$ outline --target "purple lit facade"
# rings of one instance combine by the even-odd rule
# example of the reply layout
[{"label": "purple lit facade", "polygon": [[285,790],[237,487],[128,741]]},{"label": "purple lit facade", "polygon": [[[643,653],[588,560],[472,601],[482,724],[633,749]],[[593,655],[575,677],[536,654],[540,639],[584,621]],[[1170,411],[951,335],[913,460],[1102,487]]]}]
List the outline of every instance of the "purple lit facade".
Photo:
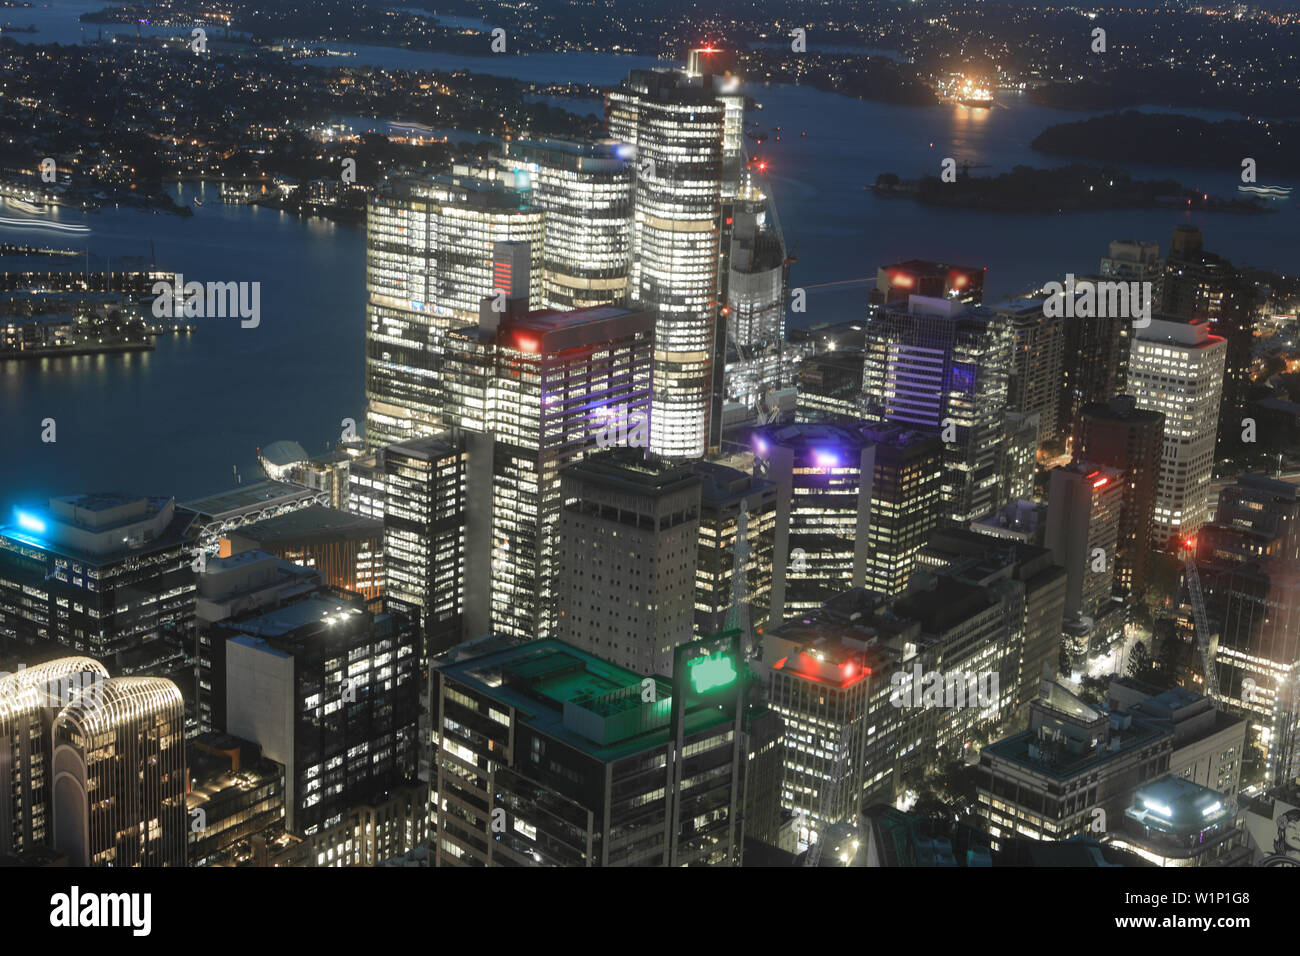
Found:
[{"label": "purple lit facade", "polygon": [[754,474],[778,486],[770,622],[774,626],[793,615],[818,608],[825,600],[847,589],[865,584],[869,558],[869,526],[875,451],[873,443],[850,430],[827,424],[768,426],[754,432],[750,440],[755,459]]}]

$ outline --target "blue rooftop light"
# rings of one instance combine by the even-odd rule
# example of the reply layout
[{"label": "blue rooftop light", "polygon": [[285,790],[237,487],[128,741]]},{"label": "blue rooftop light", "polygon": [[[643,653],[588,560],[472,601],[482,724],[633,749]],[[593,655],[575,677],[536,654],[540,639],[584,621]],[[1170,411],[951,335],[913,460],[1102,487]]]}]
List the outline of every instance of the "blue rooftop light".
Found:
[{"label": "blue rooftop light", "polygon": [[16,512],[16,518],[18,526],[26,531],[38,534],[44,534],[47,528],[45,521],[29,513],[20,510]]},{"label": "blue rooftop light", "polygon": [[839,455],[833,451],[825,450],[816,450],[814,453],[814,459],[818,467],[829,468],[839,467],[841,463]]}]

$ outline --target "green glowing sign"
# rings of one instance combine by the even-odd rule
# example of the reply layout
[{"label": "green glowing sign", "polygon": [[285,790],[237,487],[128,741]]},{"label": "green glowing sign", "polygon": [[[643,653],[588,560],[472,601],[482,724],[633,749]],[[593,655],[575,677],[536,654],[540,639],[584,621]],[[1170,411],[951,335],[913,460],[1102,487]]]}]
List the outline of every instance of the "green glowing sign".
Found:
[{"label": "green glowing sign", "polygon": [[729,654],[717,653],[697,657],[688,661],[689,676],[693,690],[697,693],[703,693],[732,684],[736,681],[738,675],[734,659]]}]

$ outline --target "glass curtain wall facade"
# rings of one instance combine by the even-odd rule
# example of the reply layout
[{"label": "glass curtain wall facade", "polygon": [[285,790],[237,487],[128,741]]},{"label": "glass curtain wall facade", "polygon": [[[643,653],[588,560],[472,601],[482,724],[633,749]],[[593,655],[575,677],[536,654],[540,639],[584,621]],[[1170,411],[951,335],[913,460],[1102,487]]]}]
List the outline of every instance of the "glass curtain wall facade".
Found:
[{"label": "glass curtain wall facade", "polygon": [[706,451],[714,407],[714,365],[720,334],[720,229],[725,105],[712,93],[712,78],[671,71],[636,71],[606,99],[611,137],[634,149],[636,169],[630,274],[631,302],[656,313],[653,417],[650,444],[652,452],[671,458],[701,457]]}]

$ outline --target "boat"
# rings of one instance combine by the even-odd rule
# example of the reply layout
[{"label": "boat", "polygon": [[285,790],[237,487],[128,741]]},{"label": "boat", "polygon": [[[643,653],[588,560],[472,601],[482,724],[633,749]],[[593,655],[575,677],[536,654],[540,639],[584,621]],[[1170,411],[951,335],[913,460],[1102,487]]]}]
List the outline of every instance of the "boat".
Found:
[{"label": "boat", "polygon": [[955,99],[959,104],[972,108],[991,108],[994,104],[993,92],[987,88],[967,80],[960,88],[955,91]]},{"label": "boat", "polygon": [[41,202],[31,202],[13,197],[6,197],[7,203],[26,213],[37,215],[42,214],[45,210],[45,204]]},{"label": "boat", "polygon": [[192,200],[192,204],[196,207],[202,207],[204,203],[202,199],[198,197],[196,197]]}]

